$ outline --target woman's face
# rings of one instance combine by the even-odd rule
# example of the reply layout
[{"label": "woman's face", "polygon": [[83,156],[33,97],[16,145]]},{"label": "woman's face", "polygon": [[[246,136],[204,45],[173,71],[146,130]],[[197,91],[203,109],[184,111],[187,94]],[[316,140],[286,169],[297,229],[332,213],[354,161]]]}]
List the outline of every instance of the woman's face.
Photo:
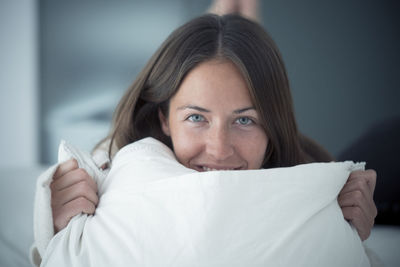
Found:
[{"label": "woman's face", "polygon": [[160,111],[160,119],[163,132],[171,138],[175,154],[180,163],[189,168],[199,171],[256,169],[261,168],[268,142],[268,138],[260,124],[260,119],[251,100],[246,83],[236,66],[231,61],[212,60],[201,64],[191,71],[183,81],[177,93],[170,99],[169,114],[166,119]]}]

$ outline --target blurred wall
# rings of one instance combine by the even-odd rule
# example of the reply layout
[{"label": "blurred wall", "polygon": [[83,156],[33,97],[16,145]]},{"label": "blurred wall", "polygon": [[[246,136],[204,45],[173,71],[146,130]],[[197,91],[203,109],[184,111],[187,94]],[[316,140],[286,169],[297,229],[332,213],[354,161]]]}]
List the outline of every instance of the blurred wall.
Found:
[{"label": "blurred wall", "polygon": [[202,14],[206,9],[210,2],[206,1],[169,0],[165,1],[158,0],[102,1],[88,0],[84,1],[76,0],[65,1],[55,0],[41,0],[39,8],[40,12],[41,74],[41,140],[41,161],[47,163],[56,162],[57,148],[61,138],[89,152],[98,141],[107,135],[110,125],[111,115],[121,96],[163,41],[174,29],[193,17]]},{"label": "blurred wall", "polygon": [[289,1],[269,0],[263,2],[263,19],[264,25],[277,43],[283,55],[289,74],[299,127],[306,134],[321,142],[332,154],[337,155],[361,135],[376,123],[394,117],[400,117],[400,87],[399,83],[400,73],[400,2],[393,0],[378,1],[374,0],[324,1],[313,0],[301,1]]},{"label": "blurred wall", "polygon": [[37,86],[38,65],[37,44],[38,31],[37,30],[37,8],[36,1],[32,0],[1,0],[0,5],[0,118],[1,127],[0,140],[0,146],[1,150],[0,159],[0,167],[8,167],[24,165],[33,165],[39,161],[38,152],[38,108],[39,102]]}]

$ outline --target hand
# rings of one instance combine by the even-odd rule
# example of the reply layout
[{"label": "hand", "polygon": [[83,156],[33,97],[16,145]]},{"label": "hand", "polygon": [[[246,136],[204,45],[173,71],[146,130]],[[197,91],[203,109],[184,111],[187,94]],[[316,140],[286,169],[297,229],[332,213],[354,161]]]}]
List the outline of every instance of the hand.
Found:
[{"label": "hand", "polygon": [[338,202],[342,210],[345,219],[351,222],[355,226],[362,241],[366,240],[369,236],[371,232],[377,212],[376,206],[373,200],[373,195],[376,183],[376,172],[373,170],[367,170],[365,171],[355,171],[351,173],[346,183],[338,196]]},{"label": "hand", "polygon": [[53,177],[53,181],[50,185],[51,193],[51,203],[55,233],[63,229],[69,222],[71,218],[80,213],[93,214],[98,203],[97,189],[97,185],[84,169],[78,167],[78,163],[74,158],[59,165]]}]

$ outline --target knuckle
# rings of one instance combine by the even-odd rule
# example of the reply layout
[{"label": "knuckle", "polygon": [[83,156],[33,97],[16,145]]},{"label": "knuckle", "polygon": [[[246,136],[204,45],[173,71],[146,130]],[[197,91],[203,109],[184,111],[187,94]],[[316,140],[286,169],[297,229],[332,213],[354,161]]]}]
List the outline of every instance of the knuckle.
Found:
[{"label": "knuckle", "polygon": [[69,164],[72,170],[73,169],[77,169],[79,167],[78,164],[77,160],[74,158],[71,159],[64,164]]},{"label": "knuckle", "polygon": [[80,212],[89,213],[93,213],[95,209],[95,208],[94,204],[90,202],[90,201],[83,197],[81,197],[80,199],[79,197],[78,204],[79,210]]},{"label": "knuckle", "polygon": [[74,202],[75,203],[75,207],[78,209],[83,209],[81,208],[85,207],[87,201],[88,203],[88,201],[85,197],[81,196],[77,198],[76,198]]},{"label": "knuckle", "polygon": [[95,205],[93,203],[89,202],[87,202],[87,204],[85,208],[86,213],[91,214],[93,214],[95,211]]},{"label": "knuckle", "polygon": [[362,177],[358,178],[355,182],[355,183],[357,187],[362,187],[365,183],[366,182],[364,178]]},{"label": "knuckle", "polygon": [[74,204],[75,207],[73,208],[76,210],[76,214],[75,215],[81,212],[83,212],[89,214],[93,214],[96,208],[95,204],[90,201],[86,198],[82,196],[75,199]]},{"label": "knuckle", "polygon": [[77,159],[70,159],[58,165],[57,171],[62,171],[73,170],[79,168],[78,163],[76,160]]},{"label": "knuckle", "polygon": [[78,168],[76,171],[76,175],[79,176],[80,179],[85,179],[89,177],[89,176],[86,170],[82,168]]},{"label": "knuckle", "polygon": [[358,205],[362,203],[363,201],[363,195],[361,191],[357,190],[353,192],[352,193],[351,198],[352,198],[356,205]]},{"label": "knuckle", "polygon": [[76,185],[76,189],[79,195],[86,195],[91,189],[90,185],[89,184],[85,179],[84,181],[82,181],[77,184]]},{"label": "knuckle", "polygon": [[374,178],[375,180],[377,176],[377,172],[373,169],[369,169],[365,171],[371,176],[370,177]]},{"label": "knuckle", "polygon": [[358,189],[363,189],[367,187],[367,180],[362,178],[358,179],[355,183]]},{"label": "knuckle", "polygon": [[349,176],[349,178],[355,178],[359,176],[363,171],[359,170],[355,170],[357,171],[352,171]]},{"label": "knuckle", "polygon": [[78,161],[76,159],[72,158],[73,159],[67,160],[67,161],[60,164],[60,167],[67,169],[74,170],[79,168]]}]

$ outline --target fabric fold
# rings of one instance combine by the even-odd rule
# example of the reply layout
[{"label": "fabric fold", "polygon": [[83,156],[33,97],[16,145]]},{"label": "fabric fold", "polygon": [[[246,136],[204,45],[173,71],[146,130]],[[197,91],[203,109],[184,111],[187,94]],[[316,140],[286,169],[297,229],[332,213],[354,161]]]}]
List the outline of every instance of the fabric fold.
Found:
[{"label": "fabric fold", "polygon": [[48,245],[42,262],[43,266],[145,266],[351,266],[369,266],[369,262],[357,232],[346,221],[337,202],[337,196],[352,170],[363,169],[364,165],[351,162],[305,164],[292,167],[261,170],[200,172],[189,169],[178,163],[170,149],[155,139],[147,138],[124,147],[116,154],[111,170],[100,186],[100,200],[94,216],[80,215],[73,218],[67,227],[56,235]]},{"label": "fabric fold", "polygon": [[33,225],[34,231],[34,243],[31,247],[30,256],[31,263],[35,266],[40,266],[42,258],[50,241],[54,235],[54,225],[52,216],[51,201],[51,194],[50,185],[53,180],[53,177],[59,165],[60,164],[72,158],[76,159],[79,167],[85,169],[92,178],[93,178],[99,186],[107,175],[108,170],[103,171],[98,167],[106,163],[104,151],[97,151],[96,155],[102,155],[93,158],[90,154],[77,148],[63,140],[59,144],[58,159],[58,163],[52,166],[39,176],[36,183],[36,188],[34,204],[34,218]]}]

